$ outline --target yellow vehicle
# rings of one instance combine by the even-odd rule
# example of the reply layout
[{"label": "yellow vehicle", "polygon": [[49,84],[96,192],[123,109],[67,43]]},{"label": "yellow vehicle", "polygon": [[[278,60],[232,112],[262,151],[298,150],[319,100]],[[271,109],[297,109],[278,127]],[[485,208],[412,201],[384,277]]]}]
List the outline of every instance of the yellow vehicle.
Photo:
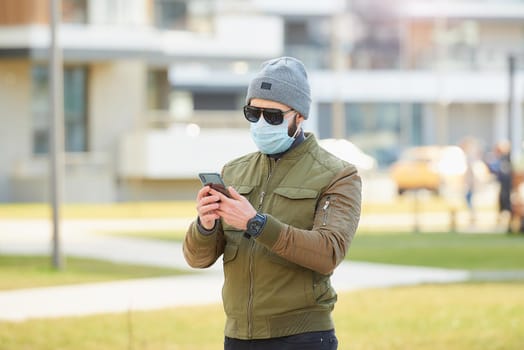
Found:
[{"label": "yellow vehicle", "polygon": [[404,151],[396,162],[391,165],[390,172],[391,176],[397,187],[399,195],[408,190],[426,189],[440,195],[443,186],[456,186],[461,187],[463,178],[467,168],[466,157],[462,149],[457,146],[421,146],[408,149]]}]

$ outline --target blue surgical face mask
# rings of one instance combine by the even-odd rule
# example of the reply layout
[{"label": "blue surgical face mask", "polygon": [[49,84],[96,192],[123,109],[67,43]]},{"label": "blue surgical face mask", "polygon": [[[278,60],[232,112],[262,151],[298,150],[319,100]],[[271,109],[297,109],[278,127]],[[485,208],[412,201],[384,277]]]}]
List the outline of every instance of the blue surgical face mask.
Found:
[{"label": "blue surgical face mask", "polygon": [[288,134],[289,123],[293,118],[285,118],[283,123],[279,125],[272,125],[267,123],[262,116],[257,123],[251,123],[250,128],[252,138],[259,150],[265,154],[278,154],[287,151],[293,143],[296,135],[299,129],[297,125],[297,131],[291,138]]}]

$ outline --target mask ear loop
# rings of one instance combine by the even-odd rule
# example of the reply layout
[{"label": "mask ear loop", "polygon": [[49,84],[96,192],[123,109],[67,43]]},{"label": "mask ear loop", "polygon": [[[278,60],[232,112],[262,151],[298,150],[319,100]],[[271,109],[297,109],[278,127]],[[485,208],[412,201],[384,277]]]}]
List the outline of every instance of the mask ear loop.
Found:
[{"label": "mask ear loop", "polygon": [[300,128],[298,124],[297,126],[297,118],[299,115],[299,113],[296,113],[294,117],[293,116],[294,122],[296,129],[294,133],[291,137],[295,139],[298,135]]}]

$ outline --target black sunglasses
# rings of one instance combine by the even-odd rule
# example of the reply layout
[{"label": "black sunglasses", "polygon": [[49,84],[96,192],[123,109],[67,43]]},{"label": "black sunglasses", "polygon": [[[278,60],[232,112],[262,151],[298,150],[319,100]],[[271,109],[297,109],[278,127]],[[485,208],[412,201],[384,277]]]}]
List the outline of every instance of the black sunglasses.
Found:
[{"label": "black sunglasses", "polygon": [[261,113],[268,124],[275,125],[279,125],[283,123],[284,115],[294,110],[291,109],[284,111],[274,108],[261,108],[253,106],[247,105],[243,107],[244,116],[249,122],[256,123],[260,119]]}]

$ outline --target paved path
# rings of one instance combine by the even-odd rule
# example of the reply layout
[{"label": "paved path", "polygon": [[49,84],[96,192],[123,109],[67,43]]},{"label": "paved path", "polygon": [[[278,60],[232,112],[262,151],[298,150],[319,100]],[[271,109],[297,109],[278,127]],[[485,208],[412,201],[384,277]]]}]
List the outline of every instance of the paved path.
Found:
[{"label": "paved path", "polygon": [[[42,318],[83,315],[112,312],[124,312],[130,310],[146,310],[177,306],[219,302],[222,283],[222,268],[219,260],[212,268],[204,270],[194,270],[194,274],[181,276],[53,287],[38,288],[0,292],[0,320],[19,321],[34,318]],[[156,230],[169,228],[174,229],[187,226],[189,220],[77,220],[65,221],[63,227],[63,251],[67,255],[104,259],[112,261],[171,267],[191,270],[183,260],[180,243],[161,242],[106,236],[92,233],[101,230]],[[463,271],[350,262],[343,262],[337,269],[332,279],[333,285],[339,292],[364,288],[382,287],[423,283],[439,283],[463,281],[470,278],[468,271]],[[49,254],[50,246],[50,231],[49,222],[42,220],[0,220],[0,254]]]},{"label": "paved path", "polygon": [[[132,239],[121,237],[99,234],[95,232],[108,231],[140,231],[171,230],[189,226],[190,219],[129,220],[65,220],[62,226],[62,249],[63,255],[101,259],[124,263],[136,263],[154,266],[189,269],[180,251],[179,245],[166,242],[136,238]],[[49,255],[51,247],[51,227],[48,220],[0,220],[0,254],[34,254]]]}]

